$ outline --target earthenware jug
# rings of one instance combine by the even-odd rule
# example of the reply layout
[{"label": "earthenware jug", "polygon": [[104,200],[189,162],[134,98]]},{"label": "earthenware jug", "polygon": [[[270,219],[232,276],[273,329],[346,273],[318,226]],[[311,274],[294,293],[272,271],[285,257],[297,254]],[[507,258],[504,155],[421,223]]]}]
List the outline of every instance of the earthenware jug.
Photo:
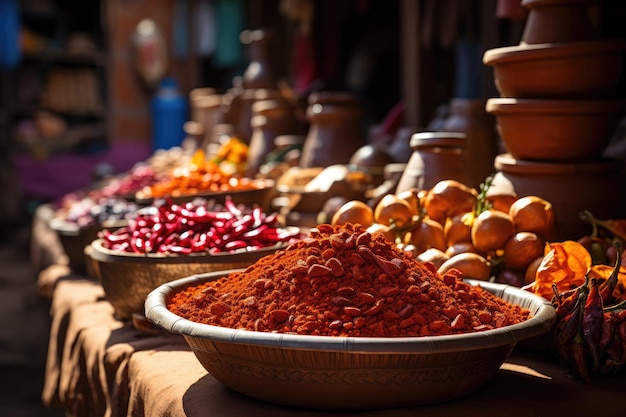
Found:
[{"label": "earthenware jug", "polygon": [[303,127],[299,125],[294,113],[292,106],[285,100],[278,99],[258,100],[252,106],[252,116],[251,120],[252,132],[248,150],[248,160],[247,175],[253,177],[257,174],[260,167],[265,161],[267,157],[275,148],[275,138],[280,135],[295,134],[303,133]]},{"label": "earthenware jug", "polygon": [[452,179],[468,185],[469,179],[465,161],[466,135],[460,132],[419,132],[412,135],[410,143],[413,152],[396,187],[396,194],[414,188],[421,190],[428,190],[441,180]]},{"label": "earthenware jug", "polygon": [[246,52],[249,62],[242,76],[242,81],[244,89],[273,89],[277,87],[272,60],[272,48],[275,48],[276,35],[274,31],[270,29],[257,29],[255,30],[245,30],[241,33],[240,38],[241,42],[246,46]]},{"label": "earthenware jug", "polygon": [[309,98],[306,114],[307,120],[310,124],[305,141],[300,161],[300,167],[325,167],[336,164],[348,164],[351,157],[366,141],[366,136],[363,124],[363,111],[360,103],[356,97],[348,93],[338,92],[323,92],[312,94]]},{"label": "earthenware jug", "polygon": [[466,134],[466,142],[464,153],[468,175],[467,185],[477,189],[493,171],[494,158],[498,153],[498,139],[495,118],[485,111],[485,100],[478,99],[455,98],[450,101],[448,118],[443,122],[442,131],[451,132],[461,132]]}]

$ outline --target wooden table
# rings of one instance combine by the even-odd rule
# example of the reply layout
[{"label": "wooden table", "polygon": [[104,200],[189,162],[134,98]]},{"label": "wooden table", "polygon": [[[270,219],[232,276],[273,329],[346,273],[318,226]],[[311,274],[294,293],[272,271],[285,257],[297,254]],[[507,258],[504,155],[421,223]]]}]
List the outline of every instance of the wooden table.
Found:
[{"label": "wooden table", "polygon": [[594,377],[591,386],[572,380],[549,352],[517,348],[490,382],[467,396],[448,403],[415,408],[343,413],[290,408],[261,402],[230,390],[205,371],[180,335],[142,333],[134,328],[131,323],[117,320],[100,284],[87,278],[68,272],[67,268],[42,267],[42,278],[51,298],[51,329],[45,379],[42,397],[47,406],[63,408],[68,416],[142,417],[147,416],[217,416],[224,417],[247,416],[266,417],[327,416],[374,417],[392,416],[397,417],[420,415],[479,417],[552,416],[625,415],[626,375]]}]

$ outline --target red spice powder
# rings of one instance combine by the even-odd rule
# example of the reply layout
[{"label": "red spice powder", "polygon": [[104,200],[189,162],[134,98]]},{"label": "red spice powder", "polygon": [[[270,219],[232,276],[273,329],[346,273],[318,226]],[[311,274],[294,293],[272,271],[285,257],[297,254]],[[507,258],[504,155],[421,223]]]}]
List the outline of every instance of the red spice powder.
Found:
[{"label": "red spice powder", "polygon": [[432,264],[416,261],[407,253],[390,244],[382,234],[370,234],[360,225],[333,226],[324,224],[312,229],[308,237],[259,260],[244,271],[231,273],[226,277],[189,288],[176,294],[168,304],[168,309],[174,313],[195,322],[254,331],[336,336],[375,337],[425,336],[468,333],[501,327],[525,321],[530,311],[506,302],[483,289],[463,282],[458,270],[440,276]]}]

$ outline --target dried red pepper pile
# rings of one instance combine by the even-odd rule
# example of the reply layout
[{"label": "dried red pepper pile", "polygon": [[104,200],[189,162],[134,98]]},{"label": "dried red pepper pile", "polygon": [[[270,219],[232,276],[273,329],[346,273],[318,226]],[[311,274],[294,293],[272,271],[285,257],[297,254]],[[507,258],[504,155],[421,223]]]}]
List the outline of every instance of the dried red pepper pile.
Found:
[{"label": "dried red pepper pile", "polygon": [[266,214],[260,207],[248,207],[236,204],[228,197],[222,206],[213,200],[199,198],[186,203],[176,204],[167,198],[137,213],[135,217],[128,220],[128,226],[113,231],[101,230],[98,235],[103,239],[103,246],[108,249],[121,252],[146,254],[151,253],[185,255],[193,253],[229,253],[240,250],[254,250],[301,238],[299,230],[282,228],[277,213]]},{"label": "dried red pepper pile", "polygon": [[553,286],[555,296],[551,299],[556,310],[558,321],[553,331],[554,350],[559,360],[571,370],[573,376],[587,383],[591,383],[591,375],[595,373],[604,375],[616,373],[623,369],[626,362],[626,300],[621,300],[616,297],[616,291],[621,264],[621,244],[617,242],[618,255],[612,272],[608,279],[601,281],[597,278],[587,274],[583,283],[575,288],[561,293]]},{"label": "dried red pepper pile", "polygon": [[508,303],[479,287],[464,283],[456,270],[441,276],[431,264],[418,262],[409,254],[390,244],[381,233],[370,234],[360,225],[347,224],[342,226],[320,225],[310,231],[309,237],[261,259],[243,271],[231,273],[226,277],[189,288],[176,294],[168,304],[170,311],[192,321],[232,328],[242,328],[255,331],[338,336],[371,337],[428,336],[476,332],[523,322],[528,318],[529,310]]}]

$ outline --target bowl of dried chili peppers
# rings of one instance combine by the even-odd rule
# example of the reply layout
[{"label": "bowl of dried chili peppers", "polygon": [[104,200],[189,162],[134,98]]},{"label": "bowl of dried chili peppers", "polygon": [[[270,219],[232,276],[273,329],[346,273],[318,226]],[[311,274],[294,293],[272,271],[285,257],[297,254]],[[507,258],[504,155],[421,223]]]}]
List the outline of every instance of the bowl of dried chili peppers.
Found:
[{"label": "bowl of dried chili peppers", "polygon": [[519,341],[546,334],[552,329],[556,319],[554,308],[546,299],[519,288],[495,283],[464,280],[457,269],[440,276],[432,264],[420,262],[388,241],[382,234],[368,232],[361,225],[347,224],[339,226],[322,224],[310,230],[307,237],[260,259],[247,268],[209,273],[182,278],[159,286],[146,297],[145,312],[147,319],[162,329],[182,335],[199,361],[210,374],[225,385],[250,397],[280,405],[327,410],[379,409],[415,406],[449,401],[476,390],[492,378]]},{"label": "bowl of dried chili peppers", "polygon": [[143,315],[145,297],[152,290],[162,284],[178,278],[201,273],[247,267],[258,259],[290,244],[304,236],[300,228],[283,226],[277,213],[267,213],[260,207],[237,204],[228,197],[223,204],[215,200],[198,198],[192,201],[178,204],[170,200],[161,200],[138,211],[135,216],[128,219],[128,224],[113,231],[104,229],[99,232],[98,238],[91,242],[89,254],[95,275],[102,285],[107,299],[113,306],[116,316],[122,319],[129,319],[135,314]]}]

